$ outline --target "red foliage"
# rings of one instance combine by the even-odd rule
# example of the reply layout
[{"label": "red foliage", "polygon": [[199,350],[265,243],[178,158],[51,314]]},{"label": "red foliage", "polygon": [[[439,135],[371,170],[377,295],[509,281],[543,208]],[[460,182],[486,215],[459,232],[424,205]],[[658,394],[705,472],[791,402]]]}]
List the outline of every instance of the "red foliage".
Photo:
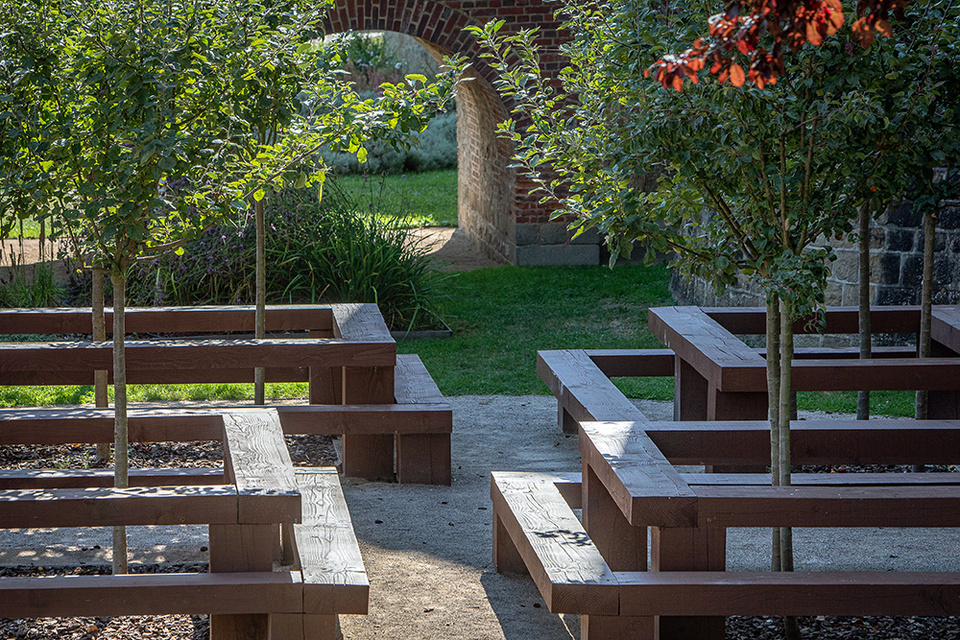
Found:
[{"label": "red foliage", "polygon": [[[671,87],[680,91],[686,78],[695,84],[698,80],[697,73],[704,68],[708,60],[712,62],[710,73],[717,74],[720,82],[730,81],[734,86],[742,86],[747,79],[760,88],[776,82],[778,75],[782,73],[785,47],[794,52],[805,44],[820,45],[826,37],[837,32],[846,23],[840,0],[736,0],[723,12],[709,18],[709,36],[697,39],[689,49],[680,54],[664,56],[645,71],[666,88]],[[850,28],[855,38],[864,49],[870,47],[877,32],[888,37],[892,35],[890,17],[901,18],[909,0],[858,0],[857,19]],[[769,51],[759,43],[764,35],[771,43]],[[747,71],[735,60],[742,57],[748,59]]]}]

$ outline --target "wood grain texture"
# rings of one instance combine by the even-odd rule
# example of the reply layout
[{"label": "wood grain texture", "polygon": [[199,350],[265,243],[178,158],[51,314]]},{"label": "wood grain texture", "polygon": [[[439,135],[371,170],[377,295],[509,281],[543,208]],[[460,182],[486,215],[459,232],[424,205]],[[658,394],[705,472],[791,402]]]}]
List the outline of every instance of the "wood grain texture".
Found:
[{"label": "wood grain texture", "polygon": [[[194,307],[134,307],[125,309],[125,328],[128,333],[242,332],[253,332],[255,307],[251,306],[198,306]],[[92,324],[90,308],[70,308],[40,309],[0,309],[0,334],[89,334]],[[330,305],[267,305],[266,310],[266,331],[291,331],[316,330],[332,332],[333,313]],[[112,329],[112,311],[105,310],[108,335]]]},{"label": "wood grain texture", "polygon": [[582,465],[581,500],[582,511],[581,516],[584,527],[609,567],[614,571],[643,570],[647,569],[647,527],[634,527],[626,517],[597,476],[594,470],[586,462]]},{"label": "wood grain texture", "polygon": [[[722,307],[705,307],[701,310],[732,333],[740,335],[746,334],[765,335],[765,307],[744,308]],[[871,320],[874,333],[917,333],[919,329],[920,315],[920,306],[903,305],[905,306],[871,306]],[[857,334],[859,330],[858,323],[859,308],[855,306],[826,307],[824,314],[826,322],[824,332],[828,334]],[[811,318],[802,318],[793,325],[795,334],[816,333],[816,324],[810,324]]]},{"label": "wood grain texture", "polygon": [[[55,470],[0,470],[0,489],[40,489],[106,487],[113,486],[114,478],[113,468],[97,469]],[[223,468],[158,468],[154,469],[129,469],[129,484],[134,487],[167,486],[219,485],[224,483]]]},{"label": "wood grain texture", "polygon": [[394,342],[378,308],[375,304],[338,304],[332,308],[333,320],[333,330],[336,337],[351,341],[368,342]]},{"label": "wood grain texture", "polygon": [[302,608],[302,587],[297,573],[283,572],[258,572],[254,573],[210,573],[136,574],[100,576],[50,576],[30,578],[0,578],[0,616],[7,618],[20,618],[84,616],[162,615],[175,613],[190,614],[228,614],[248,612],[299,612]]},{"label": "wood grain texture", "polygon": [[[160,371],[174,369],[192,371],[227,369],[234,370],[257,366],[282,368],[320,366],[394,366],[396,345],[392,342],[353,342],[337,339],[265,339],[261,340],[139,340],[126,342],[127,367],[131,373],[139,370]],[[108,344],[92,342],[59,342],[55,343],[0,343],[0,375],[20,372],[61,372],[92,371],[112,367],[112,347]]]},{"label": "wood grain texture", "polygon": [[618,586],[611,571],[548,475],[501,472],[492,472],[491,492],[494,508],[540,591],[550,611],[556,613],[614,615],[618,614]]},{"label": "wood grain texture", "polygon": [[452,429],[452,412],[448,405],[424,404],[386,404],[380,405],[366,404],[362,405],[286,405],[276,407],[284,433],[291,435],[380,434],[389,433],[430,434],[450,433]]},{"label": "wood grain texture", "polygon": [[326,614],[343,613],[366,614],[368,606],[369,583],[337,472],[332,467],[297,471],[296,479],[304,498],[303,522],[293,527],[304,583],[304,612],[310,614]]},{"label": "wood grain texture", "polygon": [[722,616],[729,615],[814,615],[847,616],[895,615],[946,616],[960,614],[960,575],[955,573],[851,572],[810,571],[785,573],[757,572],[633,572],[615,574],[621,586],[621,610],[632,615],[689,615],[693,613]]},{"label": "wood grain texture", "polygon": [[301,498],[277,411],[270,409],[233,409],[223,414],[225,438],[225,463],[232,473],[227,475],[234,479],[239,500],[239,522],[250,524],[299,522],[301,510]]},{"label": "wood grain texture", "polygon": [[[960,484],[960,473],[953,472],[909,473],[792,473],[791,478],[792,486],[874,486],[933,485],[951,486]],[[681,473],[681,477],[691,486],[770,486],[770,473]]]},{"label": "wood grain texture", "polygon": [[[754,350],[746,346],[742,341],[697,307],[665,307],[649,309],[648,322],[650,330],[682,359],[689,364],[713,386],[724,391],[753,391],[758,383],[765,388],[765,371],[755,372],[756,366],[765,367],[764,361]],[[744,388],[735,388],[739,385],[748,385]],[[746,380],[737,380],[733,378],[746,378]]]},{"label": "wood grain texture", "polygon": [[397,355],[395,371],[395,379],[394,400],[399,404],[447,404],[438,387],[419,357],[413,354]]},{"label": "wood grain texture", "polygon": [[117,525],[218,524],[237,523],[237,490],[231,486],[186,486],[182,487],[155,487],[60,489],[25,489],[0,491],[0,520],[5,528],[67,527],[113,526]]},{"label": "wood grain texture", "polygon": [[582,422],[581,426],[580,449],[584,464],[590,466],[630,523],[635,526],[697,526],[697,497],[644,431],[644,425],[633,422]]},{"label": "wood grain texture", "polygon": [[586,354],[607,377],[636,377],[663,376],[668,377],[673,375],[675,354],[669,349],[587,349]]},{"label": "wood grain texture", "polygon": [[697,497],[699,524],[705,527],[770,527],[774,526],[813,527],[960,527],[960,485],[939,486],[935,485],[907,486],[890,485],[879,487],[848,486],[844,487],[814,486],[691,486]]},{"label": "wood grain texture", "polygon": [[[648,419],[624,396],[582,349],[561,351],[540,351],[537,355],[537,372],[558,400],[559,407],[576,422],[628,420],[645,423]],[[561,427],[569,431],[573,424],[565,425],[561,418]]]},{"label": "wood grain texture", "polygon": [[[344,434],[342,441],[342,467],[344,475],[374,480],[393,480],[395,473],[395,437],[392,433],[384,435],[362,434]],[[394,403],[395,383],[394,367],[343,367],[343,404],[390,404]]]},{"label": "wood grain texture", "polygon": [[[865,420],[794,420],[791,425],[791,447],[794,464],[853,464],[960,464],[960,420],[875,419]],[[666,458],[674,464],[735,465],[767,464],[769,460],[769,422],[759,421],[654,422],[646,426],[646,433]]]},{"label": "wood grain texture", "polygon": [[[114,418],[112,409],[62,408],[16,408],[12,409],[0,409],[0,444],[56,444],[82,442],[90,443],[112,441]],[[128,414],[129,428],[129,441],[134,442],[221,440],[223,431],[222,422],[219,412],[214,410],[164,409],[131,409]]]},{"label": "wood grain texture", "polygon": [[430,433],[426,434],[398,434],[396,439],[397,477],[398,482],[404,484],[432,484],[449,486],[452,481],[451,458],[451,437],[449,433]]}]

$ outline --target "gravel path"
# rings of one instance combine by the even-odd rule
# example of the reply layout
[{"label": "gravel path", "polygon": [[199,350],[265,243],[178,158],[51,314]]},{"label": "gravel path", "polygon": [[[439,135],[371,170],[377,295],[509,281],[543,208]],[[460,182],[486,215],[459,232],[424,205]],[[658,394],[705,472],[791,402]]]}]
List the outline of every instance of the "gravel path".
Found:
[{"label": "gravel path", "polygon": [[[454,409],[453,484],[449,487],[401,485],[344,480],[344,490],[371,583],[369,616],[342,616],[342,631],[347,640],[401,639],[406,640],[555,640],[579,637],[579,618],[549,614],[529,577],[495,573],[491,563],[491,516],[489,498],[490,470],[567,471],[580,468],[576,439],[560,433],[555,423],[556,405],[551,397],[466,396],[449,398]],[[798,568],[811,569],[834,567],[879,570],[926,569],[960,571],[960,537],[957,532],[864,530],[842,532],[797,530]],[[0,539],[0,573],[95,572],[109,563],[109,531],[61,530],[17,533]],[[205,617],[167,616],[147,618],[0,621],[0,638],[86,638],[182,640],[205,637]],[[806,638],[886,640],[958,640],[960,632],[955,619],[916,618],[801,618]],[[176,540],[169,531],[144,529],[131,535],[138,562],[132,565],[144,570],[204,566],[206,537],[202,528],[179,527]],[[766,562],[769,534],[763,530],[731,530],[728,552],[731,569],[760,569]],[[780,637],[779,621],[762,618],[733,618],[728,621],[728,640],[766,640]],[[306,464],[333,454],[328,443],[293,442],[294,457]],[[669,417],[668,404],[643,402],[641,409],[654,419]],[[161,449],[141,451],[143,464],[171,463]],[[196,464],[212,463],[219,453],[191,451]],[[42,558],[28,555],[42,548],[50,554]]]}]

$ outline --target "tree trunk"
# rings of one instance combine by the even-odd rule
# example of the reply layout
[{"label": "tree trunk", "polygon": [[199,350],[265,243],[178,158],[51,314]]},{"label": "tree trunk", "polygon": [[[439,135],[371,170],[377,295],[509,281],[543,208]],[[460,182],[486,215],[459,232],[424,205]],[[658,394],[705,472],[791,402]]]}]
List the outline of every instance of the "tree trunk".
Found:
[{"label": "tree trunk", "polygon": [[[255,202],[256,247],[255,316],[255,339],[263,339],[265,335],[265,223],[264,206],[262,199]],[[265,404],[265,368],[257,367],[254,372],[255,376],[254,402],[257,406]]]},{"label": "tree trunk", "polygon": [[[105,279],[103,270],[95,268],[92,271],[92,319],[93,341],[106,342],[105,303]],[[108,375],[106,370],[98,370],[94,372],[95,392],[95,407],[104,408],[108,406]],[[99,443],[97,447],[96,460],[97,464],[107,464],[111,458],[110,443]]]},{"label": "tree trunk", "polygon": [[[859,212],[859,323],[860,359],[866,359],[872,357],[872,334],[870,310],[871,301],[870,288],[871,275],[870,270],[869,230],[870,210],[868,203],[864,203]],[[868,420],[870,415],[870,390],[858,391],[857,408],[857,420]]]},{"label": "tree trunk", "polygon": [[[924,214],[924,241],[923,274],[921,293],[921,317],[917,348],[918,357],[923,358],[930,357],[932,344],[931,334],[932,312],[933,270],[937,216],[937,210],[932,208]],[[927,390],[917,390],[915,402],[915,419],[920,420],[926,419],[928,414],[928,398],[929,394]],[[913,470],[920,473],[925,470],[925,465],[914,465]]]},{"label": "tree trunk", "polygon": [[[766,319],[766,368],[768,392],[768,415],[770,423],[771,461],[771,482],[772,486],[778,486],[780,481],[779,474],[779,405],[780,371],[780,322],[779,299],[771,293],[767,298]],[[780,532],[775,527],[772,531],[771,571],[780,571]]]},{"label": "tree trunk", "polygon": [[[780,316],[781,326],[780,347],[779,420],[778,428],[779,434],[779,486],[791,486],[791,466],[790,435],[792,392],[792,362],[794,354],[793,313],[792,302],[788,299],[783,301]],[[792,531],[791,527],[780,527],[780,571],[793,571],[794,567],[793,559]],[[784,620],[785,637],[789,640],[797,640],[801,637],[796,616],[786,616]]]},{"label": "tree trunk", "polygon": [[[121,272],[112,272],[111,277],[114,295],[113,328],[114,400],[115,414],[115,438],[114,442],[115,474],[115,488],[125,488],[129,486],[128,471],[128,437],[125,358],[125,296],[126,274]],[[113,574],[127,574],[127,548],[125,526],[116,526],[113,531]]]}]

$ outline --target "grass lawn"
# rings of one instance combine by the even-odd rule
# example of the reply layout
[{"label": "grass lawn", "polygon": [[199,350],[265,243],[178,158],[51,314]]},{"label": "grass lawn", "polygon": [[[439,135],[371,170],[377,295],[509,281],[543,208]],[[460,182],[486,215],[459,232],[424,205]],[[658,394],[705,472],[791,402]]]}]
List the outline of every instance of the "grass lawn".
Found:
[{"label": "grass lawn", "polygon": [[458,226],[457,169],[439,171],[380,176],[345,175],[333,178],[338,186],[364,205],[365,209],[402,219],[407,226]]},{"label": "grass lawn", "polygon": [[[496,267],[456,274],[444,283],[443,316],[454,331],[452,338],[429,341],[400,341],[398,352],[419,354],[444,394],[540,394],[549,392],[536,373],[536,350],[575,348],[648,348],[661,346],[648,330],[646,322],[648,306],[671,304],[666,267],[622,264],[611,270],[605,267]],[[648,379],[629,382],[628,393],[650,398],[672,399],[672,379]]]}]

